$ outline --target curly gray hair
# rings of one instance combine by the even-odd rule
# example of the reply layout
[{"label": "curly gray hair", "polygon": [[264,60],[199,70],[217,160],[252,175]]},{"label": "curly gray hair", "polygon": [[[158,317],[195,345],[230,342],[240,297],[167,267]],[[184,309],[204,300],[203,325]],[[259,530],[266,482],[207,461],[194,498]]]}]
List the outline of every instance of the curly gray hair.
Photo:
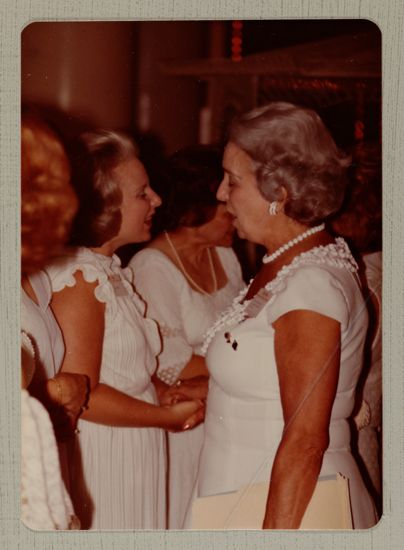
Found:
[{"label": "curly gray hair", "polygon": [[311,225],[323,220],[340,209],[343,201],[347,177],[346,170],[350,163],[350,158],[339,150],[319,116],[312,110],[284,102],[274,102],[244,113],[232,121],[229,132],[229,140],[247,153],[252,159],[258,186],[263,196],[270,201],[280,200],[282,186],[287,192],[287,199],[284,209],[286,215],[302,223]]}]

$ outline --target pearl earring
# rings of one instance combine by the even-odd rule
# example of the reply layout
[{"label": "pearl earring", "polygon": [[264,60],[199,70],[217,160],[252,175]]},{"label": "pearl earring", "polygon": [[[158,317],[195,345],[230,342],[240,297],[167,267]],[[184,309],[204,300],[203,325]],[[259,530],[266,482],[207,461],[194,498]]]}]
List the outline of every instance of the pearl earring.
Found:
[{"label": "pearl earring", "polygon": [[270,202],[268,211],[270,216],[278,214],[277,213],[277,210],[278,202],[276,201],[272,201],[274,202]]}]

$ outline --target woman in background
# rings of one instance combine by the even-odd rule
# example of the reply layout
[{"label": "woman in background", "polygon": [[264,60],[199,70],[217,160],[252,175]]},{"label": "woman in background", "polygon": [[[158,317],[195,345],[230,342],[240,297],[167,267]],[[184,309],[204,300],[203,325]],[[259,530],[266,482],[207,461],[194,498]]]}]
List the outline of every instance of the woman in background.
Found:
[{"label": "woman in background", "polygon": [[79,371],[89,377],[91,389],[87,408],[80,419],[71,461],[72,485],[72,498],[83,528],[102,529],[156,529],[165,527],[165,452],[164,429],[179,430],[193,425],[192,415],[202,405],[198,400],[166,407],[159,406],[151,377],[156,367],[156,356],[161,348],[156,323],[144,317],[144,304],[134,291],[129,270],[122,269],[115,252],[120,246],[149,239],[152,218],[161,201],[151,188],[144,168],[137,156],[136,146],[125,134],[104,130],[84,133],[71,151],[72,177],[79,199],[79,210],[74,221],[71,243],[75,246],[47,267],[53,293],[51,305],[63,334],[66,349],[61,372]]},{"label": "woman in background", "polygon": [[[158,358],[157,376],[163,401],[170,395],[170,391],[163,396],[167,387],[171,387],[175,393],[185,391],[189,397],[206,397],[208,374],[201,352],[201,347],[206,331],[244,286],[239,263],[231,247],[234,231],[231,217],[216,199],[216,192],[223,175],[220,150],[207,146],[190,146],[176,153],[169,159],[167,170],[167,187],[162,208],[158,215],[162,220],[163,231],[144,249],[136,254],[129,263],[134,275],[136,287],[147,304],[147,315],[157,321],[163,341],[162,351]],[[169,447],[169,529],[183,529],[186,512],[196,480],[199,457],[203,438],[203,425],[185,433],[170,433],[168,437]]]},{"label": "woman in background", "polygon": [[382,510],[381,455],[382,431],[382,335],[381,324],[382,302],[382,233],[381,152],[378,143],[362,143],[355,152],[354,161],[356,166],[347,202],[342,210],[332,222],[334,230],[348,240],[353,249],[357,254],[369,316],[369,329],[365,349],[365,363],[358,387],[357,398],[357,413],[354,418],[354,425],[356,429],[356,438],[354,444],[359,455],[361,468],[368,487],[378,507],[379,516]]},{"label": "woman in background", "polygon": [[68,482],[68,472],[64,444],[56,445],[54,430],[59,440],[72,436],[78,417],[87,398],[87,380],[85,375],[74,373],[61,373],[60,368],[65,350],[62,335],[50,308],[51,286],[46,274],[41,269],[51,257],[61,252],[63,244],[68,238],[71,222],[77,207],[77,199],[70,184],[70,170],[68,161],[60,140],[35,111],[24,108],[22,112],[21,135],[21,264],[22,280],[21,303],[22,353],[22,452],[21,485],[22,495],[21,518],[31,529],[67,529],[79,526],[62,477]]}]

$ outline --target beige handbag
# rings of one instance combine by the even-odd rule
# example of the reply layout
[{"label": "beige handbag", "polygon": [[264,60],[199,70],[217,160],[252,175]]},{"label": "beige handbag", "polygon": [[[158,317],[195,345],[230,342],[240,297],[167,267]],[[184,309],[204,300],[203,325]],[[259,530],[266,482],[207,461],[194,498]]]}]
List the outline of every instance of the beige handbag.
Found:
[{"label": "beige handbag", "polygon": [[[194,501],[192,511],[192,529],[261,529],[264,516],[269,486],[268,482],[261,482],[242,487],[237,491],[199,498]],[[337,529],[353,529],[348,481],[343,475],[338,475],[319,478],[316,487],[301,523],[300,529],[314,529],[318,530]]]}]

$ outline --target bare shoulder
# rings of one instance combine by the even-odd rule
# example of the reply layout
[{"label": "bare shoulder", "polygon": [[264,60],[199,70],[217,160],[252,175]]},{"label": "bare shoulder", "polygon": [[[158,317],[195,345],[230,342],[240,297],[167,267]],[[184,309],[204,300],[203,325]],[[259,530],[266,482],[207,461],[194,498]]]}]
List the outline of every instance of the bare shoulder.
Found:
[{"label": "bare shoulder", "polygon": [[82,272],[79,268],[73,275],[75,282],[75,286],[66,286],[61,290],[52,294],[51,307],[55,312],[62,309],[69,309],[72,314],[75,312],[81,314],[84,312],[94,312],[104,313],[105,303],[100,302],[95,295],[95,290],[99,283],[98,280],[90,282],[85,279]]}]

